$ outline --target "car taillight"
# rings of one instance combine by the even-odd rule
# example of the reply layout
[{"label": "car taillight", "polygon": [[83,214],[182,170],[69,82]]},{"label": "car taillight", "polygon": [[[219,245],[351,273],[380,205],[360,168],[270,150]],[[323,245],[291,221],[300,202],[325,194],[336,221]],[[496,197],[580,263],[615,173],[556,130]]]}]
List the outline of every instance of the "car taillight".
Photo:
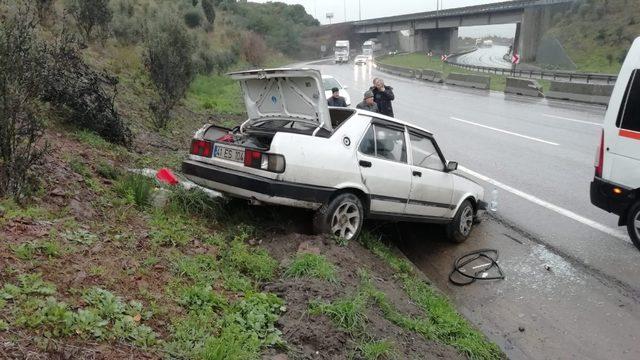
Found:
[{"label": "car taillight", "polygon": [[595,175],[598,177],[602,177],[603,170],[604,156],[604,131],[603,129],[601,136],[601,141],[596,153],[595,166]]},{"label": "car taillight", "polygon": [[208,141],[204,140],[192,140],[191,147],[191,154],[206,157],[211,157],[212,153],[212,143]]},{"label": "car taillight", "polygon": [[285,166],[285,160],[282,155],[265,153],[255,150],[245,149],[244,166],[274,172],[280,173],[284,172]]}]

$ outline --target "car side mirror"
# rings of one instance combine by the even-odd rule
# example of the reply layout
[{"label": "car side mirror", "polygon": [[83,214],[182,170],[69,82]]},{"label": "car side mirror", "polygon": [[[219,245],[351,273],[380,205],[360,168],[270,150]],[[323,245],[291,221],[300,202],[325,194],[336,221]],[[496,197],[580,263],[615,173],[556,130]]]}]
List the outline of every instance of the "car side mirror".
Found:
[{"label": "car side mirror", "polygon": [[451,172],[457,170],[458,166],[458,163],[454,161],[449,161],[446,166],[446,172]]}]

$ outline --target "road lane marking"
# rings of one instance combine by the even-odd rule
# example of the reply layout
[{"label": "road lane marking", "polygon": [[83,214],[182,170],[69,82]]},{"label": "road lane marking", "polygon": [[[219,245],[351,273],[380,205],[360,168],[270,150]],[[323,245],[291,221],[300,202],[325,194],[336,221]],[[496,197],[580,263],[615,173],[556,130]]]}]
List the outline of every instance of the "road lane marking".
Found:
[{"label": "road lane marking", "polygon": [[454,117],[449,117],[453,120],[489,129],[495,131],[515,136],[523,138],[530,140],[539,142],[555,146],[559,146],[560,144],[544,140],[538,138],[532,137],[509,131],[492,127],[485,125],[469,121]]},{"label": "road lane marking", "polygon": [[602,125],[603,124],[586,121],[569,118],[555,115],[547,114],[542,114],[543,116],[552,118],[564,120],[573,122],[591,125],[595,126],[602,127]]},{"label": "road lane marking", "polygon": [[629,243],[631,242],[626,233],[617,229],[611,228],[582,216],[571,211],[545,201],[539,198],[519,190],[493,179],[461,166],[458,166],[459,169],[475,177],[522,198],[576,221],[595,229]]}]

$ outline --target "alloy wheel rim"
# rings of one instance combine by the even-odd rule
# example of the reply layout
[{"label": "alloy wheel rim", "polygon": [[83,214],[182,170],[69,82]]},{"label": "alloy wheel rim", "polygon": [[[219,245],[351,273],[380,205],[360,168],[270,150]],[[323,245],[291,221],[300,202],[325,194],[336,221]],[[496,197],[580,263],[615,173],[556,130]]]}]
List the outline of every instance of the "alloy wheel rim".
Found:
[{"label": "alloy wheel rim", "polygon": [[634,225],[636,236],[636,238],[640,239],[640,212],[639,210],[636,214],[634,221]]},{"label": "alloy wheel rim", "polygon": [[331,224],[331,233],[336,236],[349,240],[354,237],[360,225],[360,214],[357,205],[348,201],[338,206],[332,217]]},{"label": "alloy wheel rim", "polygon": [[473,225],[473,213],[471,208],[469,207],[468,207],[464,209],[460,219],[460,232],[465,236],[466,236],[470,233],[472,225]]}]

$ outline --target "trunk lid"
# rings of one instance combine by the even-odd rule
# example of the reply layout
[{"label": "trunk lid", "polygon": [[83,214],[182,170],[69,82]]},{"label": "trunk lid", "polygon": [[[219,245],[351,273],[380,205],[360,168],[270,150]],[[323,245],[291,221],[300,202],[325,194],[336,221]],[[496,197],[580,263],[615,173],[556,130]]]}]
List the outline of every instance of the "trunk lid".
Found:
[{"label": "trunk lid", "polygon": [[310,69],[261,69],[229,73],[230,77],[240,83],[249,120],[247,125],[252,126],[272,120],[287,120],[301,126],[323,128],[330,132],[332,128],[328,106],[324,94],[323,82],[319,71]]}]

